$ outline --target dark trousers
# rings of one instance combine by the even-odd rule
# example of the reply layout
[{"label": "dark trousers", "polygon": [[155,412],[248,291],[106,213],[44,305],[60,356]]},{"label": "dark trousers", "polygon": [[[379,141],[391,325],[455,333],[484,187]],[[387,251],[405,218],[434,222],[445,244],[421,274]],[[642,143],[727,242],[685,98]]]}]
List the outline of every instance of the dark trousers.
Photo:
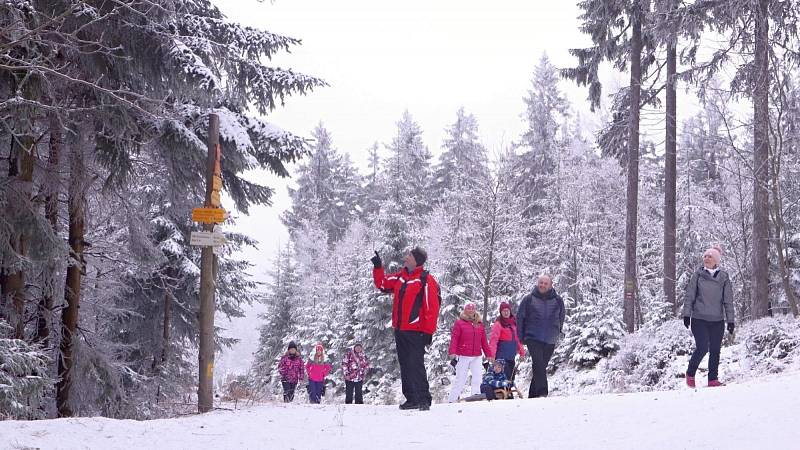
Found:
[{"label": "dark trousers", "polygon": [[495,400],[496,398],[495,392],[495,388],[490,385],[486,384],[482,384],[480,387],[482,393],[486,396],[487,400]]},{"label": "dark trousers", "polygon": [[513,376],[515,365],[515,359],[511,358],[513,359],[504,359],[505,363],[504,372],[505,375],[507,380],[513,381]]},{"label": "dark trousers", "polygon": [[324,382],[322,381],[309,381],[309,398],[311,403],[316,403],[316,404],[320,403],[323,394]]},{"label": "dark trousers", "polygon": [[284,402],[292,402],[294,398],[295,391],[297,383],[290,382],[286,381],[282,381],[283,392],[284,390],[283,396]]},{"label": "dark trousers", "polygon": [[718,370],[722,340],[723,338],[725,327],[724,321],[717,321],[711,322],[693,318],[691,321],[691,330],[696,342],[696,347],[691,357],[687,371],[687,375],[694,377],[700,363],[707,353],[709,353],[708,376],[709,381],[718,379]]},{"label": "dark trousers", "polygon": [[425,347],[431,343],[431,335],[420,332],[395,330],[395,337],[397,352],[401,375],[402,392],[408,402],[415,404],[431,404],[432,400],[429,388],[424,360]]},{"label": "dark trousers", "polygon": [[525,341],[532,360],[532,378],[529,390],[528,398],[548,397],[548,385],[546,369],[555,348],[555,344],[548,344],[538,341]]},{"label": "dark trousers", "polygon": [[345,404],[352,404],[355,395],[355,404],[363,404],[363,398],[362,389],[363,381],[345,381],[346,387],[346,393]]}]

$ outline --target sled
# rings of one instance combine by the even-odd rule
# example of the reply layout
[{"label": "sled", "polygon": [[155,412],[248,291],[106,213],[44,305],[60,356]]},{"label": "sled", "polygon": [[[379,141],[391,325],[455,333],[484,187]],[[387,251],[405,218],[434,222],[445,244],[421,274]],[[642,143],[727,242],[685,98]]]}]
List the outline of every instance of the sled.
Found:
[{"label": "sled", "polygon": [[459,402],[471,402],[478,401],[487,400],[486,396],[483,394],[476,394],[464,398],[459,400]]}]

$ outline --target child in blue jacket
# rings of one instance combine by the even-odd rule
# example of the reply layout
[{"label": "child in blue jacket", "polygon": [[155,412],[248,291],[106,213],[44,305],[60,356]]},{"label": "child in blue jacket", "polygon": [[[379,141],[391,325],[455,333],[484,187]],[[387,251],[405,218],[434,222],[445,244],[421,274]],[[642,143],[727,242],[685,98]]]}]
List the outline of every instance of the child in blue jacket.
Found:
[{"label": "child in blue jacket", "polygon": [[513,382],[507,379],[504,371],[505,361],[502,359],[497,359],[484,376],[480,388],[488,400],[492,400],[496,399],[495,394],[495,389],[507,389],[513,386]]}]

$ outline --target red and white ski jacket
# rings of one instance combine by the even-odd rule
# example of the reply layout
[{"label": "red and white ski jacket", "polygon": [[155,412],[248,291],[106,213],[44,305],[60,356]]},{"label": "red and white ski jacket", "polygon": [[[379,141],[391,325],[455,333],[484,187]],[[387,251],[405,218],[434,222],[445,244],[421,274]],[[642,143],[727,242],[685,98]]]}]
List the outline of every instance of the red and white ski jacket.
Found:
[{"label": "red and white ski jacket", "polygon": [[425,292],[421,292],[422,283],[420,277],[424,269],[419,265],[410,274],[405,267],[399,272],[385,275],[383,267],[373,269],[373,275],[375,286],[384,291],[392,291],[394,295],[392,325],[396,330],[407,331],[417,331],[432,335],[436,328],[439,311],[439,289],[437,281],[431,274],[427,275]]}]

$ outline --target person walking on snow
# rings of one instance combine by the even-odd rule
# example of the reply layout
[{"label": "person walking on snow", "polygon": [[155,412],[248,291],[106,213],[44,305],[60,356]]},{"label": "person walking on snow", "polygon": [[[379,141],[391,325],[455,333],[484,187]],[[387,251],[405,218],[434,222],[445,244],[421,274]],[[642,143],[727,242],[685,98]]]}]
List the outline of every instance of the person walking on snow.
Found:
[{"label": "person walking on snow", "polygon": [[330,364],[325,363],[325,354],[323,345],[319,343],[315,345],[312,356],[306,364],[306,370],[308,374],[309,384],[309,396],[310,402],[316,404],[320,403],[324,390],[324,386],[325,378],[332,368]]},{"label": "person walking on snow", "polygon": [[467,381],[467,377],[471,372],[471,395],[480,395],[480,388],[482,372],[482,362],[481,353],[490,358],[490,352],[483,323],[474,303],[467,303],[459,319],[454,324],[451,334],[451,340],[448,353],[448,359],[457,358],[456,371],[456,378],[451,388],[448,399],[450,403],[457,402],[460,395]]},{"label": "person walking on snow", "polygon": [[686,382],[689,387],[695,388],[695,377],[698,366],[707,353],[709,353],[708,372],[708,387],[724,386],[718,379],[718,370],[722,340],[727,320],[727,329],[730,334],[734,334],[735,324],[735,316],[731,283],[728,273],[719,267],[722,251],[719,246],[714,246],[703,253],[703,266],[697,269],[691,278],[687,288],[683,310],[683,319],[685,327],[690,328],[696,343],[696,347],[690,359],[686,374]]},{"label": "person walking on snow", "polygon": [[508,303],[502,302],[499,308],[500,314],[492,326],[490,331],[489,346],[490,356],[496,360],[501,359],[505,361],[504,367],[506,378],[510,380],[513,376],[515,364],[515,358],[517,353],[523,358],[525,354],[524,347],[518,336],[516,320]]},{"label": "person walking on snow", "polygon": [[428,382],[424,361],[425,349],[432,341],[432,334],[436,330],[440,305],[438,284],[435,278],[422,268],[427,259],[427,253],[421,247],[415,247],[405,255],[402,271],[385,275],[382,260],[376,251],[371,260],[374,266],[373,273],[373,280],[376,287],[384,292],[393,292],[393,301],[392,324],[394,331],[398,360],[400,367],[402,390],[406,400],[399,408],[404,410],[411,409],[429,410],[432,399]]},{"label": "person walking on snow", "polygon": [[299,381],[303,380],[304,376],[303,363],[302,356],[298,353],[296,343],[292,340],[288,345],[287,352],[280,358],[278,369],[284,393],[283,398],[286,403],[293,401],[296,387]]},{"label": "person walking on snow", "polygon": [[345,403],[349,404],[353,403],[353,398],[355,393],[355,404],[363,404],[362,384],[370,365],[365,355],[362,344],[358,343],[343,357],[342,366],[346,387],[346,394]]},{"label": "person walking on snow", "polygon": [[563,300],[556,292],[552,285],[552,278],[548,275],[541,275],[538,279],[536,288],[521,301],[517,314],[517,324],[520,341],[524,342],[528,349],[532,362],[532,379],[529,390],[528,398],[547,397],[549,390],[546,369],[562,330],[565,317],[565,309]]}]

